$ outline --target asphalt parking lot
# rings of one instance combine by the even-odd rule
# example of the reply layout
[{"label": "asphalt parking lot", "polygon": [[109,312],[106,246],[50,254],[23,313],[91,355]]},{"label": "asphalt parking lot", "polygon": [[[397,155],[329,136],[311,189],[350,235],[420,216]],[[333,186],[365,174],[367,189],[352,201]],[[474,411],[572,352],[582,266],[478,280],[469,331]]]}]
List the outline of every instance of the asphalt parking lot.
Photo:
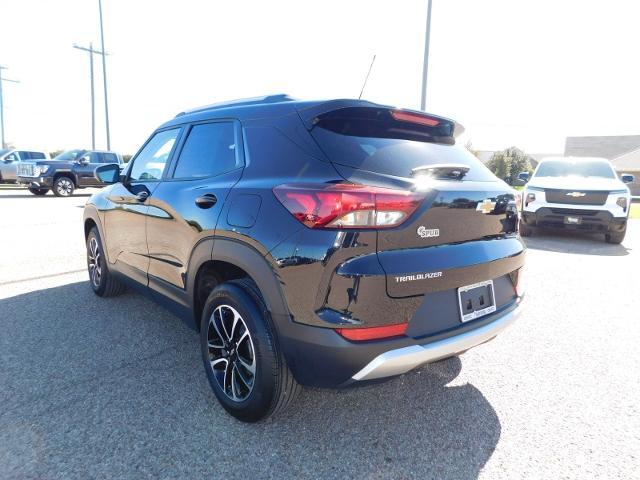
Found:
[{"label": "asphalt parking lot", "polygon": [[216,402],[203,371],[196,334],[162,308],[133,292],[110,300],[95,297],[87,284],[81,221],[86,190],[71,198],[35,197],[22,189],[0,187],[0,478],[8,478],[296,478],[486,478],[637,478],[640,470],[640,304],[640,220],[631,221],[624,245],[608,245],[598,236],[579,237],[546,233],[528,240],[526,309],[518,323],[496,340],[457,358],[434,364],[382,384],[339,391],[306,390],[286,414],[264,423],[245,425],[228,416]]}]

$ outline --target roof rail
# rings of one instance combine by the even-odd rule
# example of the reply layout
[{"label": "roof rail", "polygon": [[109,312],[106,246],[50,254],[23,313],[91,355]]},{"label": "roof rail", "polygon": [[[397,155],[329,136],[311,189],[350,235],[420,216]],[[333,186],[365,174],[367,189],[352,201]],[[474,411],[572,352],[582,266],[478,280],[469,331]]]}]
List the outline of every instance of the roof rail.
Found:
[{"label": "roof rail", "polygon": [[189,114],[230,107],[256,105],[269,104],[276,103],[294,101],[295,99],[286,94],[275,94],[266,96],[232,100],[224,102],[216,103],[193,109],[182,111],[175,116],[178,117]]}]

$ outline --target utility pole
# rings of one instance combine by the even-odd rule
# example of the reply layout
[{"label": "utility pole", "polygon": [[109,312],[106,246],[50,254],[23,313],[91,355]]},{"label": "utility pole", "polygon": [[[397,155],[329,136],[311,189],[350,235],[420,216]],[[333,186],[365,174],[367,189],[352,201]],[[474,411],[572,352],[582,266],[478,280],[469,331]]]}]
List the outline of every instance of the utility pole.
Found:
[{"label": "utility pole", "polygon": [[423,65],[421,105],[421,110],[424,111],[426,107],[427,83],[428,70],[429,52],[430,40],[431,20],[432,0],[428,0],[427,15],[426,26],[425,41],[424,56]]},{"label": "utility pole", "polygon": [[102,56],[103,77],[104,87],[105,116],[106,132],[107,150],[110,150],[110,134],[109,119],[108,106],[107,83],[106,60],[106,53],[104,42],[103,22],[102,7],[102,1],[98,0],[100,25],[101,44]]},{"label": "utility pole", "polygon": [[2,85],[4,81],[16,83],[20,83],[19,81],[6,78],[2,78],[2,70],[6,70],[7,67],[0,65],[0,144],[2,149],[6,148],[5,136],[4,132],[5,128],[4,115],[4,109],[3,92]]},{"label": "utility pole", "polygon": [[102,51],[93,49],[92,43],[90,43],[88,48],[74,44],[72,47],[89,53],[90,67],[90,79],[91,101],[91,120],[92,142],[92,149],[95,149],[95,103],[94,80],[93,55],[98,54],[103,55]]}]

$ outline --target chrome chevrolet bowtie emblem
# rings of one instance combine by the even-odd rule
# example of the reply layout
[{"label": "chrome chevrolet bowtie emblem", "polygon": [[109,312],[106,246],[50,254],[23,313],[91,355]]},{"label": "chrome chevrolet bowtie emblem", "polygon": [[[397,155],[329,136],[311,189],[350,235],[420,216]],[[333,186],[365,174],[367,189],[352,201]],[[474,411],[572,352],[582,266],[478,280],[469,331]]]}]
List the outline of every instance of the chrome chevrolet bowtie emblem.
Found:
[{"label": "chrome chevrolet bowtie emblem", "polygon": [[575,192],[569,192],[564,195],[569,196],[575,198],[584,197],[586,194],[587,193],[574,191]]},{"label": "chrome chevrolet bowtie emblem", "polygon": [[490,213],[494,210],[496,203],[491,200],[491,199],[488,198],[477,204],[476,211],[479,211],[485,214],[489,214]]}]

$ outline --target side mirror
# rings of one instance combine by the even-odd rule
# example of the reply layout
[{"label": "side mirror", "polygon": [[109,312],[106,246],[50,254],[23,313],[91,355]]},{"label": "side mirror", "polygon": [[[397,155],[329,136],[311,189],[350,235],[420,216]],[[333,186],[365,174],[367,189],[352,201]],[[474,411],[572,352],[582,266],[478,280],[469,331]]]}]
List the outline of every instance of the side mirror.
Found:
[{"label": "side mirror", "polygon": [[621,177],[620,176],[622,182],[627,183],[634,183],[635,179],[635,176],[631,174],[622,174]]},{"label": "side mirror", "polygon": [[96,168],[94,172],[94,177],[99,181],[105,184],[114,184],[120,182],[120,170],[117,164],[105,164]]},{"label": "side mirror", "polygon": [[82,157],[78,159],[78,164],[85,166],[89,164],[89,158],[87,157]]}]

